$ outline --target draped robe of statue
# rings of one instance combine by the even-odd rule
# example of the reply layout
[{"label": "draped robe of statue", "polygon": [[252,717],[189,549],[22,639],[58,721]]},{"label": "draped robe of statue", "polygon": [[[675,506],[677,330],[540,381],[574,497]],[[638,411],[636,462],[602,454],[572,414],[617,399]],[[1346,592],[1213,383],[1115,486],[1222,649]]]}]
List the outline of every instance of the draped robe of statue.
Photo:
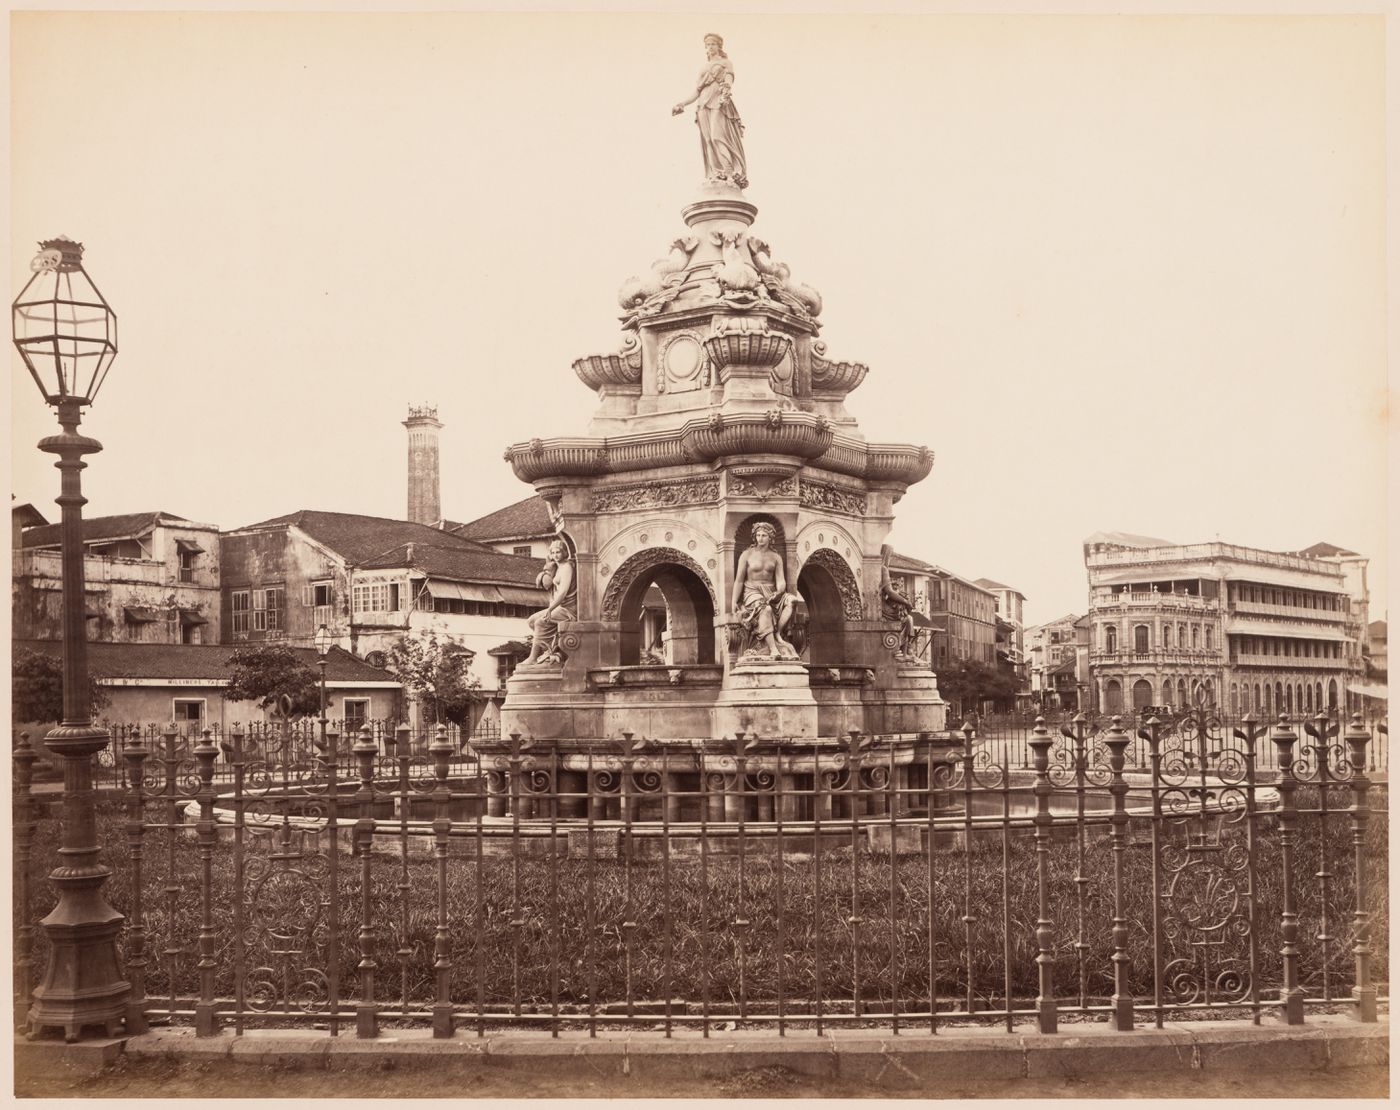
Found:
[{"label": "draped robe of statue", "polygon": [[748,184],[742,138],[743,124],[730,95],[734,78],[733,67],[726,57],[716,57],[708,62],[697,80],[698,97],[696,119],[700,136],[706,179],[725,179],[742,189]]}]

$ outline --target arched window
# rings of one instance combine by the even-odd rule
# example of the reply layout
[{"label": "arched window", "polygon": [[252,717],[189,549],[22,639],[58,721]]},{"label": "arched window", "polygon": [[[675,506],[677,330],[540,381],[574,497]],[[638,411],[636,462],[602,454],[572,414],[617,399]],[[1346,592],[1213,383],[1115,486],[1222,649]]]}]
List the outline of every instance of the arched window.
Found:
[{"label": "arched window", "polygon": [[1170,650],[1171,646],[1171,626],[1169,623],[1163,625],[1162,632],[1162,646],[1163,650]]},{"label": "arched window", "polygon": [[1205,628],[1205,649],[1208,651],[1213,650],[1213,627],[1208,625]]},{"label": "arched window", "polygon": [[1117,651],[1117,627],[1111,624],[1104,627],[1104,641],[1105,651],[1111,654]]},{"label": "arched window", "polygon": [[1150,651],[1150,628],[1146,625],[1137,625],[1134,629],[1134,651],[1138,653],[1146,653]]},{"label": "arched window", "polygon": [[1187,708],[1191,705],[1188,699],[1186,679],[1183,677],[1178,679],[1177,685],[1178,697],[1177,704],[1183,708]]},{"label": "arched window", "polygon": [[1230,686],[1230,710],[1232,714],[1237,714],[1240,712],[1238,684],[1232,682]]},{"label": "arched window", "polygon": [[1336,679],[1331,679],[1328,684],[1328,707],[1335,710],[1338,705],[1338,689]]},{"label": "arched window", "polygon": [[1200,645],[1200,626],[1193,624],[1191,627],[1191,645],[1193,650],[1199,649]]}]

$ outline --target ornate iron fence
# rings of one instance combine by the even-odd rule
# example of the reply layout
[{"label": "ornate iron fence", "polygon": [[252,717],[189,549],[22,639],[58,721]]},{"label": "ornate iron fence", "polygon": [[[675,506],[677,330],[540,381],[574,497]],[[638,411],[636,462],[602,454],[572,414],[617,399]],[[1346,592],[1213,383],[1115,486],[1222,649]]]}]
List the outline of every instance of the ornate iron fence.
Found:
[{"label": "ornate iron fence", "polygon": [[[174,728],[126,730],[119,751],[121,772],[98,815],[113,876],[105,890],[126,917],[123,944],[133,1030],[154,1022],[192,1024],[197,1034],[291,1025],[368,1038],[389,1027],[426,1027],[439,1037],[514,1024],[594,1033],[609,1027],[709,1034],[734,1022],[786,1030],[853,1025],[932,1031],[954,1021],[1055,1031],[1063,1021],[1103,1021],[1123,1030],[1189,1013],[1240,1013],[1298,1023],[1314,1008],[1347,1004],[1362,1021],[1375,1020],[1387,953],[1372,946],[1387,924],[1385,806],[1371,807],[1371,736],[1360,720],[1226,724],[1203,705],[1177,721],[1126,728],[1079,719],[1029,732],[1027,768],[970,724],[951,736],[902,739],[854,735],[783,747],[813,757],[805,777],[741,737],[682,772],[676,749],[626,735],[612,752],[574,753],[569,774],[554,748],[511,736],[505,751],[476,759],[452,733],[366,727],[353,734],[269,727],[183,736]],[[16,1006],[21,1015],[46,952],[36,917],[52,904],[44,876],[56,862],[42,797],[31,790],[33,750],[23,739],[15,751]]]}]

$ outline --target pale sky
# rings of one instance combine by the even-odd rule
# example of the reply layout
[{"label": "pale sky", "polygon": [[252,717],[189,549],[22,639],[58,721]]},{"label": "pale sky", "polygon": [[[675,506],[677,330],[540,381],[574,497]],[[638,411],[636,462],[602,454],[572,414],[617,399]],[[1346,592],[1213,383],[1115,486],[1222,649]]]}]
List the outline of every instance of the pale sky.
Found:
[{"label": "pale sky", "polygon": [[[706,31],[721,32],[735,69],[759,236],[825,299],[822,335],[833,357],[867,361],[872,372],[847,402],[869,440],[930,445],[935,469],[900,502],[892,540],[902,552],[1021,588],[1030,624],[1086,608],[1081,541],[1100,529],[1288,550],[1326,539],[1372,556],[1373,617],[1383,615],[1385,584],[1385,29],[1379,16],[797,16],[12,13],[11,275],[17,293],[38,239],[65,234],[86,244],[88,271],[121,317],[121,354],[83,429],[106,445],[83,476],[91,515],[159,509],[230,528],[301,508],[404,516],[407,404],[437,402],[443,422],[443,513],[468,520],[532,493],[501,459],[506,445],[536,436],[583,434],[596,400],[569,369],[574,358],[617,348],[617,287],[666,252],[702,174],[694,122],[668,110],[691,92]],[[14,352],[12,494],[56,519],[57,473],[33,445],[56,427]]]}]

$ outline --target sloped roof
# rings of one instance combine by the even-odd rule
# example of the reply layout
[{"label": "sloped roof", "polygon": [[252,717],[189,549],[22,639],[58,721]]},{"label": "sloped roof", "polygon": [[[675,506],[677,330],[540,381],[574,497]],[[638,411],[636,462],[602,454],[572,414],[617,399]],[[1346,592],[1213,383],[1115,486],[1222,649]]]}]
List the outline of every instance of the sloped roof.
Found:
[{"label": "sloped roof", "polygon": [[450,530],[458,535],[481,542],[496,542],[553,535],[555,531],[546,503],[541,496],[535,495],[467,523],[451,526]]},{"label": "sloped roof", "polygon": [[1007,590],[1015,594],[1025,600],[1025,595],[1015,588],[987,578],[980,578],[973,581],[973,584],[988,590]]},{"label": "sloped roof", "polygon": [[[155,511],[90,518],[83,521],[83,538],[85,543],[90,543],[148,535],[158,524],[212,528],[163,511]],[[62,537],[62,524],[56,523],[25,530],[22,535],[23,547],[41,547],[60,546]]]},{"label": "sloped roof", "polygon": [[1133,548],[1148,548],[1177,546],[1174,541],[1130,533],[1113,531],[1100,531],[1093,534],[1084,540],[1084,545],[1101,544],[1110,544]]},{"label": "sloped roof", "polygon": [[410,543],[489,552],[485,546],[428,525],[408,521],[357,514],[308,510],[299,511],[239,528],[239,532],[283,526],[295,526],[354,565],[363,566],[385,553]]},{"label": "sloped roof", "polygon": [[1387,621],[1383,619],[1379,619],[1368,623],[1368,631],[1371,636],[1383,636],[1387,635],[1388,629]]},{"label": "sloped roof", "polygon": [[[88,646],[89,664],[94,674],[104,678],[152,678],[226,680],[229,674],[231,657],[240,645],[203,645],[91,642]],[[327,657],[327,682],[373,682],[395,681],[392,675],[373,667],[341,648],[333,647]],[[62,640],[15,640],[13,646],[61,658]],[[309,666],[317,667],[318,657],[314,647],[291,647],[291,651]]]},{"label": "sloped roof", "polygon": [[1359,557],[1359,553],[1327,542],[1319,542],[1309,547],[1293,553],[1304,557],[1323,558],[1340,556],[1347,557]]},{"label": "sloped roof", "polygon": [[[540,559],[504,554],[475,543],[465,546],[453,546],[443,545],[416,542],[398,545],[358,564],[365,569],[410,567],[425,574],[453,580],[510,584],[534,588],[535,580],[542,567]],[[543,591],[539,591],[542,600],[548,595]]]},{"label": "sloped roof", "polygon": [[25,503],[12,506],[12,526],[18,533],[28,528],[49,525],[46,517],[30,503]]}]

